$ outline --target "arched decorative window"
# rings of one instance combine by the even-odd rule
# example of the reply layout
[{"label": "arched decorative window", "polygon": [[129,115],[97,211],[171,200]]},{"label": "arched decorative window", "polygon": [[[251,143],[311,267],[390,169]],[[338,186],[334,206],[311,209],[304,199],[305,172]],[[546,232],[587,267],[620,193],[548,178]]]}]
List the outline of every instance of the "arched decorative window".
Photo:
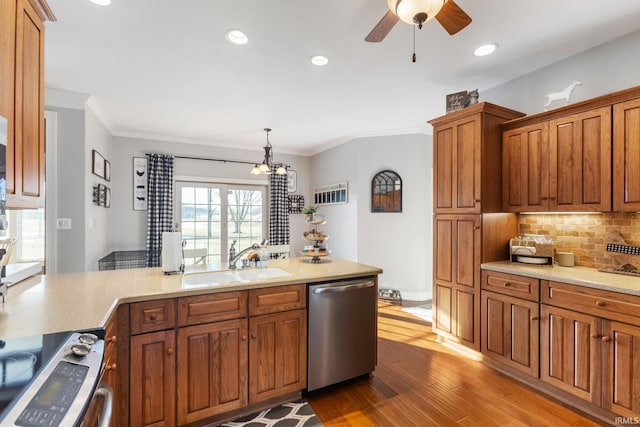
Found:
[{"label": "arched decorative window", "polygon": [[385,170],[376,174],[372,180],[372,187],[371,212],[402,212],[402,180],[399,174],[390,170]]}]

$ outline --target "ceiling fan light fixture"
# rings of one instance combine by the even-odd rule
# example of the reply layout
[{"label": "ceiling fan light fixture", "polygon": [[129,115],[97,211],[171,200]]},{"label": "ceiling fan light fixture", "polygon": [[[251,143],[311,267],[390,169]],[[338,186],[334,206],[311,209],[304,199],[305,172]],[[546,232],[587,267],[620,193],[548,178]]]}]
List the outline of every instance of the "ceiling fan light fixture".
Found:
[{"label": "ceiling fan light fixture", "polygon": [[389,9],[399,17],[405,23],[413,25],[415,24],[420,25],[434,18],[442,8],[446,0],[387,0],[388,2]]},{"label": "ceiling fan light fixture", "polygon": [[496,43],[488,43],[480,46],[475,49],[473,53],[474,55],[480,57],[489,55],[493,53],[500,46]]},{"label": "ceiling fan light fixture", "polygon": [[236,29],[233,29],[228,31],[225,35],[226,39],[230,42],[234,44],[241,45],[247,44],[248,42],[248,37],[245,33],[240,30]]},{"label": "ceiling fan light fixture", "polygon": [[324,55],[319,54],[311,57],[311,63],[317,66],[322,66],[326,65],[329,61],[328,57]]}]

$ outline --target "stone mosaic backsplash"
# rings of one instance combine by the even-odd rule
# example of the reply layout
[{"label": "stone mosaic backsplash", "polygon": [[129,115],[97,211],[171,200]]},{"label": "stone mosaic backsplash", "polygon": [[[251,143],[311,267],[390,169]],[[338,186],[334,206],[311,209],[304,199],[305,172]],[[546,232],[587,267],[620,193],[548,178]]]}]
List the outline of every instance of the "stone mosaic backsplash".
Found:
[{"label": "stone mosaic backsplash", "polygon": [[[627,244],[631,245],[640,246],[640,213],[595,213],[591,214],[519,214],[519,234],[540,234],[548,236],[553,240],[556,251],[571,252],[575,253],[575,265],[596,268],[609,267],[616,267],[622,264],[615,259],[616,255],[606,251],[608,233],[613,231],[620,234]],[[640,255],[635,266],[640,268]]]}]

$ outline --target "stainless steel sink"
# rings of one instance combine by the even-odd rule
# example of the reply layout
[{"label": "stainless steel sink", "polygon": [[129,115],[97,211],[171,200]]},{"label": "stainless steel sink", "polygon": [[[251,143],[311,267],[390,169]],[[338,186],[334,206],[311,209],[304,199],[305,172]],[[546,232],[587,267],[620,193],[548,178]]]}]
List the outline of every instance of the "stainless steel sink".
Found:
[{"label": "stainless steel sink", "polygon": [[182,284],[183,288],[218,286],[226,284],[239,283],[249,283],[262,280],[291,276],[291,274],[281,268],[270,267],[269,268],[234,270],[212,271],[187,273],[183,275]]}]

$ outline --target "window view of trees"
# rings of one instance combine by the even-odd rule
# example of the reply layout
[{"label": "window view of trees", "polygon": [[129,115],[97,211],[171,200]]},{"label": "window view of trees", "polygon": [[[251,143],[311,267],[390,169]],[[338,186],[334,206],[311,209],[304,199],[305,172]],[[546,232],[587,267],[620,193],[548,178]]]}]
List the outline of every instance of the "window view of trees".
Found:
[{"label": "window view of trees", "polygon": [[[178,183],[178,198],[177,203],[179,207],[182,238],[187,241],[186,248],[207,248],[208,254],[207,263],[221,263],[227,260],[228,250],[233,240],[237,240],[236,249],[242,249],[256,242],[260,242],[266,235],[266,225],[263,219],[263,213],[266,212],[265,201],[266,188],[257,186],[228,185],[203,183]],[[224,193],[227,197],[223,198]]]}]

